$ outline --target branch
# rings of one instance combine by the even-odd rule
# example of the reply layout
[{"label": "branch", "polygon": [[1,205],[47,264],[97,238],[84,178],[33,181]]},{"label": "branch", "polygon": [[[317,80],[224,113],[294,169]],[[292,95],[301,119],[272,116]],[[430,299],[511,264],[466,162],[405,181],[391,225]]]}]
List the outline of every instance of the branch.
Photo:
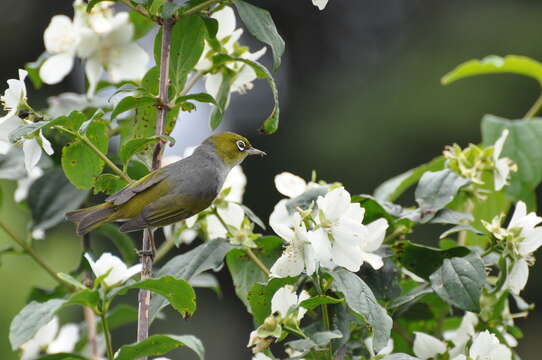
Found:
[{"label": "branch", "polygon": [[133,10],[150,19],[154,21],[158,22],[158,18],[157,17],[150,14],[142,5],[138,4],[134,4],[129,0],[117,0],[121,3]]},{"label": "branch", "polygon": [[69,290],[73,290],[73,286],[65,281],[59,277],[55,271],[42,259],[39,256],[30,245],[26,242],[18,238],[13,231],[6,226],[1,220],[0,222],[0,226],[6,234],[22,248],[23,248],[25,252],[29,254],[37,264],[43,268],[48,274],[60,284],[66,286]]},{"label": "branch", "polygon": [[181,14],[181,17],[188,16],[193,14],[197,12],[206,8],[214,3],[221,1],[219,0],[208,0],[191,8]]},{"label": "branch", "polygon": [[[169,70],[170,54],[171,32],[173,25],[172,21],[165,21],[162,26],[163,28],[163,34],[161,44],[160,69],[159,92],[159,100],[161,105],[158,110],[158,114],[156,126],[156,137],[163,135],[164,127],[169,107],[165,105],[168,101]],[[138,322],[137,341],[140,342],[148,338],[149,328],[149,313],[151,294],[149,290],[141,289],[139,293]],[[154,249],[151,230],[149,229],[143,232],[142,247],[140,254],[140,261],[143,267],[141,275],[142,280],[152,277],[152,268]],[[160,168],[164,145],[164,141],[160,140],[156,145],[153,153],[152,170]],[[146,360],[147,356],[142,359]]]}]

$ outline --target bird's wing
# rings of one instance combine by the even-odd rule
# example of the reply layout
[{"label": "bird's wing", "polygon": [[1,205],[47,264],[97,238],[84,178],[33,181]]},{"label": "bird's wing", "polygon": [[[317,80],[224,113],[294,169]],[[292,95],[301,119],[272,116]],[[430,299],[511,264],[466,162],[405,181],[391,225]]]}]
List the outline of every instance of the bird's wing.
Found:
[{"label": "bird's wing", "polygon": [[169,195],[171,196],[166,196],[155,201],[145,207],[141,215],[147,225],[156,226],[161,226],[173,223],[189,217],[193,215],[196,207],[198,207],[193,200],[183,196],[175,195]]},{"label": "bird's wing", "polygon": [[164,167],[152,172],[135,182],[127,186],[121,190],[116,193],[111,195],[104,200],[117,206],[125,203],[130,200],[133,196],[146,190],[154,186],[159,183],[166,178],[168,174]]}]

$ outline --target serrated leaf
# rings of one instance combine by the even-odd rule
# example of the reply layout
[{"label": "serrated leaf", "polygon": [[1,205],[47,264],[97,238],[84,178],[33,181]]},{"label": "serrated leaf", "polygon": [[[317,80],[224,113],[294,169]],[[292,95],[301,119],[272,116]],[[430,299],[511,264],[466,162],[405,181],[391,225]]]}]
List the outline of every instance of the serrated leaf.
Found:
[{"label": "serrated leaf", "polygon": [[[176,256],[170,260],[157,272],[156,276],[171,275],[178,279],[182,279],[189,281],[197,275],[209,270],[217,270],[222,266],[225,255],[232,247],[228,242],[221,239],[215,239],[200,245],[194,249],[183,254]],[[155,296],[151,298],[150,315],[150,320],[153,321],[160,310],[168,304],[168,300],[160,296]]]},{"label": "serrated leaf", "polygon": [[446,85],[459,79],[472,76],[485,74],[508,73],[512,73],[531,77],[536,80],[542,85],[542,64],[537,61],[525,56],[510,55],[503,57],[491,55],[481,60],[471,60],[459,65],[453,70],[445,75],[441,80],[442,84]]},{"label": "serrated leaf", "polygon": [[[429,280],[430,275],[435,272],[438,268],[442,266],[444,260],[449,258],[467,256],[471,251],[465,247],[457,247],[445,250],[412,243],[407,241],[401,241],[392,246],[396,258],[406,269],[427,280]],[[423,258],[423,262],[419,260]]]},{"label": "serrated leaf", "polygon": [[419,182],[415,192],[415,197],[416,201],[419,205],[421,212],[421,217],[420,222],[426,222],[433,218],[436,213],[452,201],[460,188],[466,185],[470,181],[447,169],[435,172],[428,171],[423,174]]},{"label": "serrated leaf", "polygon": [[273,61],[274,63],[273,70],[277,71],[281,63],[281,57],[284,52],[285,46],[284,41],[278,33],[274,22],[269,12],[244,1],[240,0],[233,0],[234,5],[235,5],[242,20],[251,34],[261,41],[269,45],[273,53]]},{"label": "serrated leaf", "polygon": [[45,172],[43,176],[37,179],[30,187],[27,201],[32,212],[33,228],[48,229],[64,221],[66,212],[76,209],[81,205],[88,195],[88,191],[76,189],[68,180],[60,167],[53,167]]},{"label": "serrated leaf", "polygon": [[485,284],[485,270],[484,265],[481,259],[478,255],[473,253],[464,257],[455,257],[448,259],[444,259],[442,266],[430,276],[431,285],[435,292],[445,301],[463,310],[467,311],[478,312],[480,309],[480,297],[482,289]]},{"label": "serrated leaf", "polygon": [[379,305],[370,288],[364,281],[355,274],[344,269],[338,269],[330,272],[334,280],[332,285],[336,290],[344,295],[347,306],[355,313],[359,316],[363,317],[373,329],[373,347],[375,352],[379,351],[387,345],[390,335],[393,321],[384,308]]},{"label": "serrated leaf", "polygon": [[33,337],[37,331],[51,321],[56,313],[67,301],[63,299],[53,299],[43,303],[39,303],[34,301],[25,306],[15,317],[12,321],[10,327],[9,339],[13,351],[15,351],[22,345]]},{"label": "serrated leaf", "polygon": [[[104,162],[85,144],[81,140],[76,140],[63,148],[61,161],[64,172],[68,179],[77,187],[81,189],[88,189],[92,187],[96,177],[100,175],[104,166]],[[86,136],[102,153],[106,154],[108,149],[108,143],[107,124],[100,121],[96,121],[89,125]]]},{"label": "serrated leaf", "polygon": [[172,307],[180,313],[184,317],[188,315],[192,315],[196,309],[196,296],[194,291],[187,280],[177,279],[170,275],[166,275],[158,278],[153,278],[139,281],[133,284],[123,286],[118,293],[122,294],[128,290],[136,288],[149,290],[164,297]]},{"label": "serrated leaf", "polygon": [[165,354],[177,348],[184,346],[188,347],[196,353],[200,360],[204,360],[204,347],[200,340],[191,335],[154,335],[140,342],[120,347],[119,351],[115,359],[118,360],[134,360],[142,357],[160,355]]}]

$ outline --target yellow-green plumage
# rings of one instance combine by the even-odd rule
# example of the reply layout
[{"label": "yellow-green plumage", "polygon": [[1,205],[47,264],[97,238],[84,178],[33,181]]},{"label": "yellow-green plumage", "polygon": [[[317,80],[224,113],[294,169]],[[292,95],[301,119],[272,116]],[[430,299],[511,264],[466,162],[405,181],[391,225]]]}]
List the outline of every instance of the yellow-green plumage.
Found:
[{"label": "yellow-green plumage", "polygon": [[141,179],[129,185],[117,193],[109,196],[103,204],[66,213],[67,218],[77,224],[77,233],[83,235],[104,224],[116,221],[126,221],[119,229],[125,232],[140,230],[149,227],[163,226],[174,223],[194,215],[207,208],[215,198],[220,190],[227,175],[234,166],[240,163],[249,155],[261,155],[266,154],[253,148],[246,138],[234,133],[221,133],[212,136],[205,140],[195,151],[191,156],[154,171]]}]

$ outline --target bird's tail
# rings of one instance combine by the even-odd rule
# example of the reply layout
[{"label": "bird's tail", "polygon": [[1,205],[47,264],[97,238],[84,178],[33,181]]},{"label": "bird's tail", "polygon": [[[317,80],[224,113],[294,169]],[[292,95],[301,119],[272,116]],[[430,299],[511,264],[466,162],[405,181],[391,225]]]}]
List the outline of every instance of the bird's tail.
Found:
[{"label": "bird's tail", "polygon": [[115,220],[114,216],[116,212],[111,203],[106,203],[72,211],[66,213],[66,219],[76,224],[77,226],[76,230],[77,234],[81,236],[98,227],[104,224],[111,222]]}]

